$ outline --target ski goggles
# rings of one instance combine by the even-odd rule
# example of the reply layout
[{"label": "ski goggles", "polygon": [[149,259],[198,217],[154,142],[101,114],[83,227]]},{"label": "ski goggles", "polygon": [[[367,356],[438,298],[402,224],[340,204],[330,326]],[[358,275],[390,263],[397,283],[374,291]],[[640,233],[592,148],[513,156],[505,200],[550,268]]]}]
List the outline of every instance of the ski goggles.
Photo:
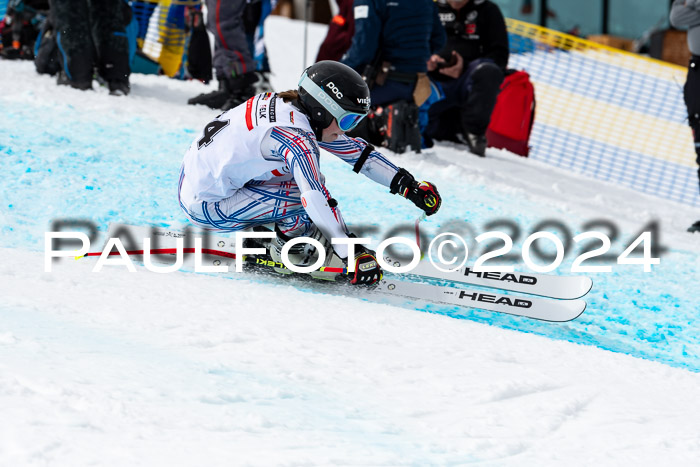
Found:
[{"label": "ski goggles", "polygon": [[304,73],[299,82],[299,86],[307,92],[327,110],[336,120],[340,129],[344,132],[354,129],[367,114],[348,111],[345,110],[336,103],[334,99],[330,96]]}]

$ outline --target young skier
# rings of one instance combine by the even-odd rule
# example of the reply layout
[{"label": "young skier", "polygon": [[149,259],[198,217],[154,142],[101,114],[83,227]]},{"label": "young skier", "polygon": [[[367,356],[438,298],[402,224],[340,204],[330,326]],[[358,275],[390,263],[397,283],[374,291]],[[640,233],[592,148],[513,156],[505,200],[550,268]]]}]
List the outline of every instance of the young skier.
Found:
[{"label": "young skier", "polygon": [[[330,260],[333,252],[347,264],[350,260],[356,266],[352,284],[371,284],[381,279],[381,271],[372,250],[356,244],[354,258],[348,258],[348,245],[330,244],[329,239],[352,237],[345,224],[336,203],[326,188],[319,165],[320,147],[342,159],[360,173],[406,198],[431,216],[440,208],[441,198],[435,186],[428,182],[417,182],[407,170],[397,167],[363,140],[350,138],[344,133],[354,128],[367,114],[370,106],[369,90],[360,75],[346,65],[332,61],[320,61],[302,73],[298,89],[275,94],[261,94],[222,114],[206,125],[185,154],[179,181],[179,201],[181,207],[192,222],[204,228],[231,232],[271,223],[275,224],[276,238],[271,241],[270,254],[275,261],[280,261],[281,248],[292,238],[302,236],[314,238],[327,247],[326,265]],[[302,266],[314,263],[316,250],[300,243],[290,249],[289,258],[295,264]]]}]

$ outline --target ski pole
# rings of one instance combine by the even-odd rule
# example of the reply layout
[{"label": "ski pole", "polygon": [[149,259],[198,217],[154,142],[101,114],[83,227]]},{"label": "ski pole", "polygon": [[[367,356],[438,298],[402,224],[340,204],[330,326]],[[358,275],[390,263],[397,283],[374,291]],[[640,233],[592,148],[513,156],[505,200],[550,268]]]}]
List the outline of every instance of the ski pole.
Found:
[{"label": "ski pole", "polygon": [[419,226],[420,222],[426,219],[428,215],[424,212],[416,219],[415,223],[415,227],[416,243],[418,247],[421,252],[421,260],[423,259],[424,255],[421,249],[421,243],[420,230]]}]

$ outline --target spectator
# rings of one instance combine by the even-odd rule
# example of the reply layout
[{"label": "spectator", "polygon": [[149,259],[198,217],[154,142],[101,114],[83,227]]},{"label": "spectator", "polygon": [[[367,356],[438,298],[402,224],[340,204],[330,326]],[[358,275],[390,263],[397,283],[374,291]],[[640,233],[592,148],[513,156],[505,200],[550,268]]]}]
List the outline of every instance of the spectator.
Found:
[{"label": "spectator", "polygon": [[[700,38],[700,0],[675,0],[672,5],[670,16],[671,25],[678,28],[689,28],[687,37],[689,49],[692,55],[689,64],[687,78],[684,88],[684,98],[687,109],[689,124],[693,132],[696,155],[696,161],[700,167]],[[687,230],[691,232],[700,232],[700,219]],[[700,184],[700,168],[698,168],[698,175]]]},{"label": "spectator", "polygon": [[130,72],[129,61],[129,47],[126,32],[126,26],[131,20],[131,11],[127,3],[122,0],[51,0],[51,8],[57,32],[56,40],[60,51],[59,58],[62,68],[58,76],[58,84],[67,85],[84,90],[92,88],[93,71],[96,66],[99,76],[108,83],[110,95],[125,95],[130,92],[129,79]]},{"label": "spectator", "polygon": [[532,0],[523,0],[523,2],[520,10],[521,14],[527,15],[532,13],[533,11],[533,4]]},{"label": "spectator", "polygon": [[273,90],[270,82],[270,67],[266,48],[264,42],[264,23],[266,19],[276,7],[277,0],[258,0],[247,4],[244,14],[244,24],[249,47],[256,67],[257,81],[255,84],[255,94],[266,92],[270,92]]},{"label": "spectator", "polygon": [[7,10],[3,19],[0,15],[0,57],[7,59],[25,59],[30,60],[34,58],[33,46],[39,31],[46,20],[49,7],[48,0],[10,0],[7,4]]},{"label": "spectator", "polygon": [[[534,10],[533,1],[531,0],[523,0],[520,10],[521,15],[528,15],[532,14]],[[557,16],[553,10],[549,9],[547,11],[547,18],[556,18]]]},{"label": "spectator", "polygon": [[345,53],[349,48],[355,31],[353,13],[353,0],[337,0],[339,10],[338,14],[333,17],[329,26],[326,37],[320,47],[316,58],[316,62],[327,60],[340,60]]},{"label": "spectator", "polygon": [[246,34],[243,16],[247,5],[246,0],[231,0],[222,8],[222,0],[206,0],[207,12],[207,28],[215,37],[214,57],[213,61],[219,86],[218,90],[189,99],[188,103],[193,105],[200,104],[205,105],[211,108],[227,110],[236,106],[255,94],[254,84],[258,79],[256,72],[256,65],[251,52]]},{"label": "spectator", "polygon": [[[426,74],[426,64],[431,54],[438,50],[445,43],[445,33],[439,22],[433,0],[354,0],[354,15],[355,31],[350,48],[340,61],[364,75],[370,82],[372,105],[379,106],[398,100],[412,101],[420,73]],[[377,64],[374,68],[374,81],[368,75],[366,67]]]},{"label": "spectator", "polygon": [[375,144],[380,144],[397,153],[403,153],[409,143],[414,151],[420,152],[421,142],[419,108],[431,95],[432,89],[427,73],[426,63],[431,54],[440,49],[445,41],[445,33],[437,16],[437,9],[431,0],[355,0],[353,12],[355,32],[349,49],[340,61],[361,73],[371,89],[372,112],[351,135],[363,138]]},{"label": "spectator", "polygon": [[432,78],[441,83],[446,98],[430,106],[428,126],[424,133],[426,139],[443,139],[465,142],[472,153],[484,157],[486,147],[486,130],[504,77],[509,55],[507,31],[503,16],[498,6],[488,0],[440,0],[439,5],[440,18],[447,32],[447,44],[441,52],[431,57],[428,66]]}]

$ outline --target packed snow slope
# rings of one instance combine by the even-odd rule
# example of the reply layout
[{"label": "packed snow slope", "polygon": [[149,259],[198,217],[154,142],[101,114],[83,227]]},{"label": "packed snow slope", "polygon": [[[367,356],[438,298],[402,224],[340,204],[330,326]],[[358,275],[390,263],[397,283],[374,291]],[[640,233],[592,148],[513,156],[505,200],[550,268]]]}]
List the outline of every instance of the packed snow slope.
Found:
[{"label": "packed snow slope", "polygon": [[[650,274],[635,266],[612,265],[613,273],[596,273],[587,311],[574,322],[556,325],[478,311],[409,303],[400,308],[299,290],[279,280],[246,275],[229,278],[183,273],[157,275],[141,269],[133,275],[117,267],[95,275],[90,261],[63,261],[50,273],[43,272],[44,233],[61,220],[88,221],[104,233],[110,221],[181,228],[187,223],[176,202],[176,180],[184,150],[216,112],[186,105],[187,98],[215,87],[152,76],[132,75],[132,94],[126,98],[109,97],[105,89],[83,92],[56,86],[53,78],[35,75],[32,64],[0,61],[0,99],[0,166],[3,174],[0,213],[0,465],[300,465],[450,465],[484,461],[490,465],[691,464],[700,456],[700,421],[698,298],[700,238],[684,232],[700,215],[698,211],[491,149],[482,160],[453,145],[441,145],[422,154],[387,155],[422,179],[436,183],[445,199],[440,213],[421,225],[429,236],[449,230],[464,234],[475,251],[474,236],[489,230],[521,231],[514,250],[543,220],[555,220],[572,234],[594,229],[589,222],[605,220],[609,235],[618,230],[611,252],[619,255],[647,223],[657,220],[665,252]],[[373,228],[376,240],[398,225],[411,225],[418,214],[411,204],[356,174],[326,153],[321,160],[329,188],[350,224]],[[274,17],[267,22],[267,42],[277,91],[294,87],[302,68],[301,23]],[[580,248],[573,246],[558,274],[567,274]],[[311,27],[311,57],[325,28]]]}]

